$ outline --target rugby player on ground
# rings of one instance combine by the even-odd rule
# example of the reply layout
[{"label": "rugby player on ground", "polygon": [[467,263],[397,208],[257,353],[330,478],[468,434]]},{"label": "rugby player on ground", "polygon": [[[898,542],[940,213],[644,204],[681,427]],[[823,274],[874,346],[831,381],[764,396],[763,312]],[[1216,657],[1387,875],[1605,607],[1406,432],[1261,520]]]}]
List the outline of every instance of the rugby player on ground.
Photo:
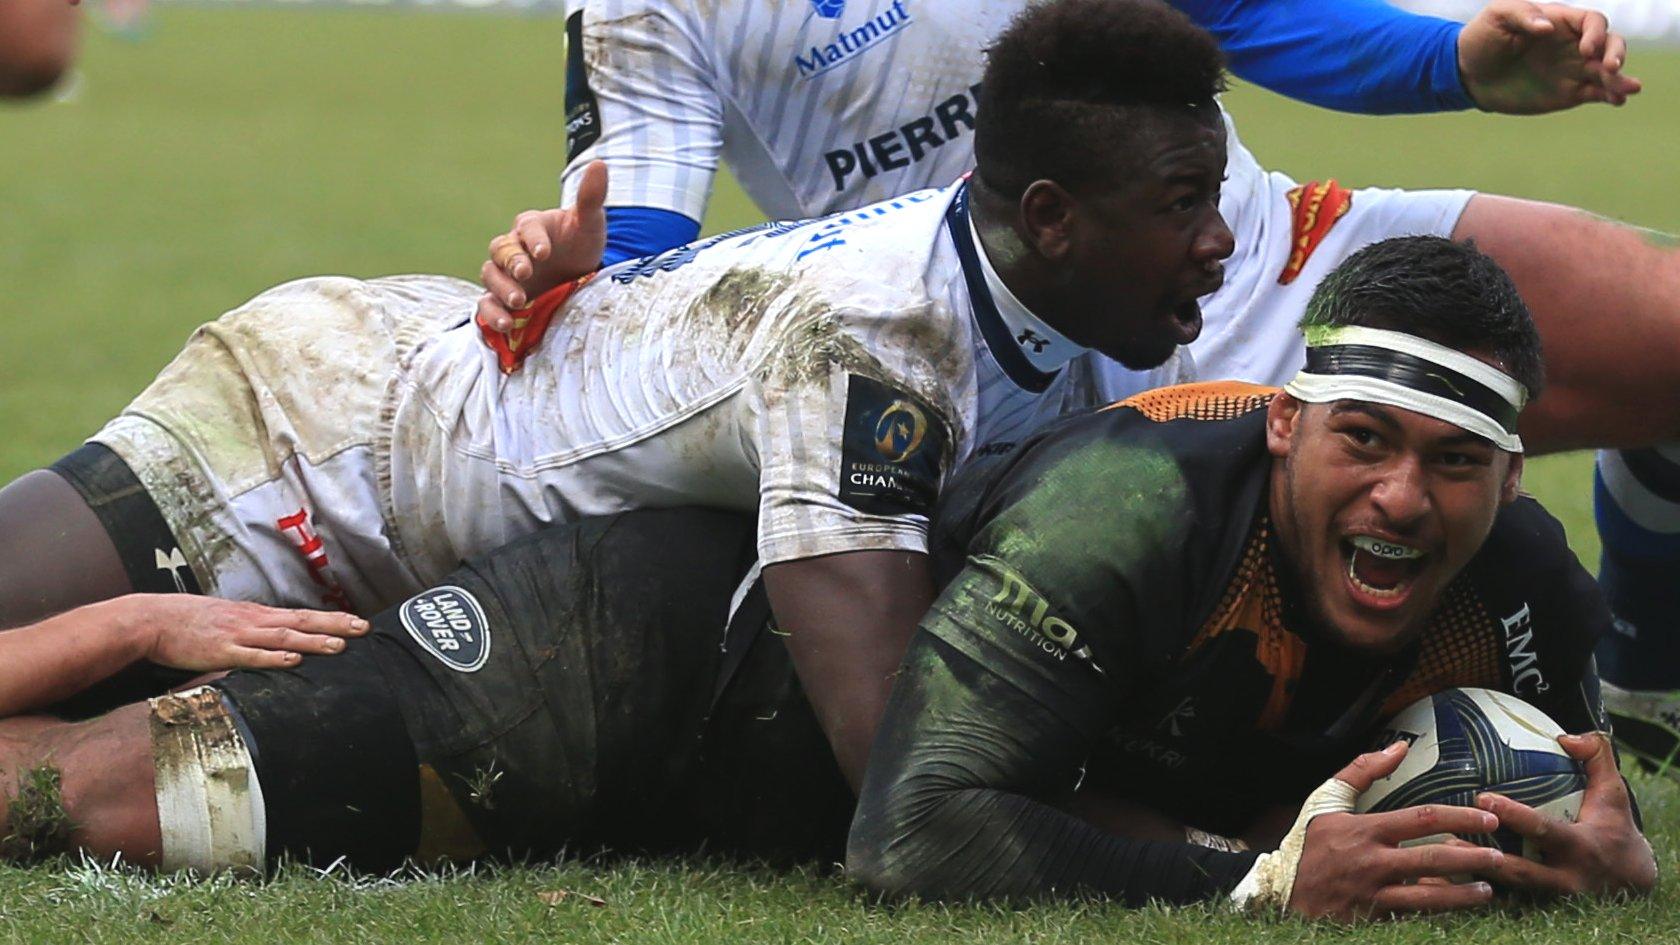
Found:
[{"label": "rugby player on ground", "polygon": [[[1509,799],[1485,794],[1471,807],[1351,816],[1353,796],[1399,763],[1401,747],[1364,757],[1310,797],[1280,849],[1269,854],[1109,837],[1060,810],[1081,780],[1217,834],[1243,830],[1272,803],[1297,801],[1376,734],[1381,721],[1421,696],[1459,685],[1514,691],[1578,734],[1602,727],[1591,645],[1611,619],[1593,582],[1568,551],[1560,525],[1518,490],[1523,458],[1516,418],[1541,381],[1540,342],[1512,283],[1485,255],[1437,237],[1388,240],[1352,255],[1318,288],[1305,319],[1307,366],[1282,390],[1228,382],[1163,389],[1061,424],[1012,454],[969,468],[946,491],[933,553],[950,582],[913,639],[874,747],[849,842],[848,869],[864,884],[887,893],[935,897],[1089,895],[1184,901],[1228,894],[1255,906],[1346,918],[1375,911],[1455,908],[1487,901],[1489,885],[1413,885],[1417,878],[1461,873],[1549,893],[1650,891],[1657,873],[1606,739],[1598,735],[1563,739],[1565,750],[1587,764],[1590,787],[1577,824],[1553,821]],[[1436,832],[1487,833],[1497,824],[1540,842],[1543,864],[1479,849],[1399,846]]]},{"label": "rugby player on ground", "polygon": [[[983,47],[1024,2],[921,3],[917,0],[816,0],[806,3],[575,0],[568,24],[567,116],[571,158],[563,179],[563,203],[573,200],[590,160],[602,158],[612,169],[605,243],[607,261],[664,250],[696,235],[719,159],[727,159],[748,193],[772,217],[810,216],[945,182],[969,168]],[[1280,385],[1301,366],[1295,324],[1315,283],[1350,251],[1385,236],[1428,233],[1473,239],[1510,272],[1534,313],[1549,353],[1552,384],[1524,421],[1530,447],[1540,452],[1583,447],[1646,447],[1680,437],[1680,264],[1668,239],[1569,208],[1463,191],[1344,190],[1327,181],[1305,184],[1263,170],[1233,134],[1221,209],[1238,239],[1223,288],[1202,302],[1207,328],[1189,350],[1201,375]],[[1556,4],[1492,3],[1468,26],[1403,13],[1380,3],[1182,1],[1178,5],[1221,38],[1238,74],[1280,92],[1330,107],[1379,112],[1479,107],[1494,111],[1541,112],[1595,100],[1621,101],[1639,86],[1619,73],[1626,47],[1596,14]],[[1680,454],[1672,447],[1603,454],[1596,497],[1606,553],[1602,575],[1621,621],[1601,653],[1608,680],[1640,690],[1680,690],[1680,580]],[[480,316],[489,325],[510,326],[510,310],[581,270],[530,258],[553,249],[560,211],[528,215],[492,245],[492,256],[523,283],[487,261]],[[1641,753],[1661,757],[1680,745],[1680,700],[1626,698],[1612,688],[1612,707],[1646,719],[1670,718],[1639,743]],[[1113,398],[1142,388],[1123,374],[1104,383]]]},{"label": "rugby player on ground", "polygon": [[[1461,872],[1540,893],[1647,891],[1656,873],[1607,743],[1594,736],[1564,742],[1589,772],[1579,824],[1553,823],[1510,799],[1381,815],[1343,815],[1348,788],[1316,785],[1374,738],[1386,718],[1413,698],[1453,686],[1484,686],[1525,696],[1577,733],[1599,724],[1590,644],[1610,617],[1553,520],[1517,491],[1521,459],[1514,418],[1540,374],[1536,337],[1507,279],[1475,251],[1427,238],[1386,243],[1352,259],[1313,308],[1313,361],[1285,394],[1245,384],[1196,385],[1154,392],[1067,422],[1015,452],[963,473],[948,495],[937,533],[942,572],[956,575],[912,644],[851,830],[849,862],[856,878],[881,891],[944,896],[1108,895],[1129,903],[1236,895],[1245,904],[1339,917],[1475,906],[1491,896],[1487,885],[1403,884]],[[92,722],[0,721],[0,767],[9,777],[53,765],[75,846],[163,867],[258,866],[281,855],[382,869],[411,856],[543,855],[594,848],[834,857],[852,814],[851,796],[797,683],[784,636],[765,631],[763,600],[731,600],[737,576],[758,553],[751,520],[728,512],[638,511],[546,529],[472,562],[374,621],[343,655],[282,671],[237,671],[203,689],[125,707]],[[1500,827],[1537,840],[1545,865],[1462,845],[1399,849],[1400,841],[1444,831],[1484,833]],[[1132,801],[1096,830],[1061,814],[1081,777]],[[1394,748],[1360,758],[1339,775],[1358,788],[1401,760]],[[1319,816],[1290,831],[1267,828],[1268,811],[1303,802]],[[7,815],[6,833],[35,838],[45,825]],[[1508,652],[1502,627],[1516,621],[1525,632],[1522,653]],[[1248,852],[1234,835],[1273,838]],[[724,652],[715,632],[735,610]]]},{"label": "rugby player on ground", "polygon": [[[791,638],[803,681],[848,773],[859,774],[891,674],[934,589],[925,559],[927,517],[947,470],[986,443],[1016,442],[1052,418],[1100,401],[1078,355],[1090,348],[1139,369],[1159,364],[1200,329],[1196,299],[1216,288],[1232,239],[1216,208],[1226,150],[1216,98],[1224,73],[1213,39],[1163,4],[1117,0],[1097,5],[1052,4],[1024,17],[1020,41],[1050,41],[1058,70],[1022,72],[1015,66],[1038,52],[1003,42],[992,94],[1003,129],[979,123],[983,142],[997,142],[974,179],[833,217],[753,228],[608,269],[555,309],[546,333],[513,374],[481,343],[472,318],[477,288],[451,278],[311,279],[276,287],[200,330],[173,363],[85,448],[0,490],[0,537],[39,553],[0,559],[0,622],[15,622],[136,590],[188,589],[237,599],[373,613],[432,584],[462,561],[546,525],[633,508],[702,504],[758,514],[757,546],[771,603]],[[1024,352],[1014,340],[1029,333],[1043,345]]]}]

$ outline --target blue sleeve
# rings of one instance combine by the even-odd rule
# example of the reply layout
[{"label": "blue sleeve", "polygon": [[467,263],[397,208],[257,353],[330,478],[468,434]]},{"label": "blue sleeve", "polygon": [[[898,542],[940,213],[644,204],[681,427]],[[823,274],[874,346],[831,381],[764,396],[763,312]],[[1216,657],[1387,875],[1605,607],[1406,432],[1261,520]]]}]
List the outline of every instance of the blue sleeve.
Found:
[{"label": "blue sleeve", "polygon": [[1473,104],[1463,87],[1457,67],[1457,39],[1462,26],[1454,21],[1408,13],[1377,0],[1173,0],[1176,6],[1218,38],[1236,75],[1276,92],[1325,108],[1366,113],[1411,113],[1471,108]]},{"label": "blue sleeve", "polygon": [[602,265],[608,266],[627,259],[643,257],[691,242],[699,235],[700,224],[687,216],[676,212],[645,207],[615,207],[606,209],[607,238]]}]

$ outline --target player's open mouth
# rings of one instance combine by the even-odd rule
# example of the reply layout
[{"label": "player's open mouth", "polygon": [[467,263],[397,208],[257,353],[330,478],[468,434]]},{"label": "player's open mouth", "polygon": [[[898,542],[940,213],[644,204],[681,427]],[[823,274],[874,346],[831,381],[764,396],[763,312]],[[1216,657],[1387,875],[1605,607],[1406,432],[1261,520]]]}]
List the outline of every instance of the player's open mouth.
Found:
[{"label": "player's open mouth", "polygon": [[1188,345],[1197,339],[1202,328],[1202,315],[1198,300],[1193,298],[1174,306],[1172,313],[1172,323],[1177,332],[1177,344]]},{"label": "player's open mouth", "polygon": [[1346,577],[1357,601],[1365,606],[1381,609],[1397,608],[1407,597],[1417,577],[1423,569],[1427,556],[1424,551],[1401,543],[1368,535],[1355,535],[1341,540],[1342,552],[1346,562]]}]

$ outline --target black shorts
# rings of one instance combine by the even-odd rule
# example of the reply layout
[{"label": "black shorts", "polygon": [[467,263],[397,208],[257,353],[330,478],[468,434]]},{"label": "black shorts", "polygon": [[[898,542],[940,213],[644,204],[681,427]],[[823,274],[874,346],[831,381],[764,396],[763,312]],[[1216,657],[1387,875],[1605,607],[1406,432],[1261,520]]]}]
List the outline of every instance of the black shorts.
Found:
[{"label": "black shorts", "polygon": [[[200,585],[160,510],[128,465],[107,446],[88,442],[69,453],[49,468],[72,486],[93,512],[112,541],[134,593],[202,593]],[[119,706],[164,693],[198,674],[140,662],[50,707],[52,714],[74,719],[94,717]]]},{"label": "black shorts", "polygon": [[113,542],[135,593],[202,593],[199,583],[181,551],[169,525],[151,497],[129,466],[112,450],[98,443],[85,443],[49,467],[73,487],[92,510]]},{"label": "black shorts", "polygon": [[218,682],[248,732],[267,810],[269,851],[323,863],[344,855],[362,868],[385,869],[408,857],[545,856],[569,850],[675,851],[706,841],[714,848],[776,855],[819,834],[827,854],[843,836],[851,802],[774,634],[761,634],[738,678],[718,699],[724,625],[732,593],[753,557],[754,529],[743,516],[697,510],[639,511],[548,529],[469,563],[443,583],[374,618],[372,631],[335,657],[309,658],[296,670],[235,672]]}]

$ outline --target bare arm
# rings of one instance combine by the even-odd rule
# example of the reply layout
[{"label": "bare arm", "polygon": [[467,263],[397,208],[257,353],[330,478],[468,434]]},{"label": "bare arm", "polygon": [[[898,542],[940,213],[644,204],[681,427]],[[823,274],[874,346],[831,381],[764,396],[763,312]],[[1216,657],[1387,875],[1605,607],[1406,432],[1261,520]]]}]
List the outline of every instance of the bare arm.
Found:
[{"label": "bare arm", "polygon": [[[805,690],[853,790],[860,788],[871,745],[911,634],[931,604],[935,591],[925,555],[899,552],[854,552],[774,565],[765,570],[766,589]],[[1073,794],[1067,810],[1112,835],[1176,841],[1185,838],[1184,824],[1141,805],[1084,789]],[[1275,845],[1275,838],[1262,830],[1261,850]]]},{"label": "bare arm", "polygon": [[855,791],[861,784],[870,746],[910,637],[935,595],[926,555],[895,551],[859,551],[776,564],[764,569],[765,586],[779,629],[787,635],[788,648],[802,684],[842,770]]},{"label": "bare arm", "polygon": [[0,633],[0,718],[59,702],[143,659],[174,668],[203,671],[251,667],[279,668],[298,664],[303,654],[331,654],[344,649],[343,637],[365,633],[367,622],[347,614],[283,609],[189,595],[130,595],[81,607],[30,625]]},{"label": "bare arm", "polygon": [[54,85],[69,67],[76,51],[80,13],[65,0],[0,0],[0,95],[21,97],[40,93]]}]

